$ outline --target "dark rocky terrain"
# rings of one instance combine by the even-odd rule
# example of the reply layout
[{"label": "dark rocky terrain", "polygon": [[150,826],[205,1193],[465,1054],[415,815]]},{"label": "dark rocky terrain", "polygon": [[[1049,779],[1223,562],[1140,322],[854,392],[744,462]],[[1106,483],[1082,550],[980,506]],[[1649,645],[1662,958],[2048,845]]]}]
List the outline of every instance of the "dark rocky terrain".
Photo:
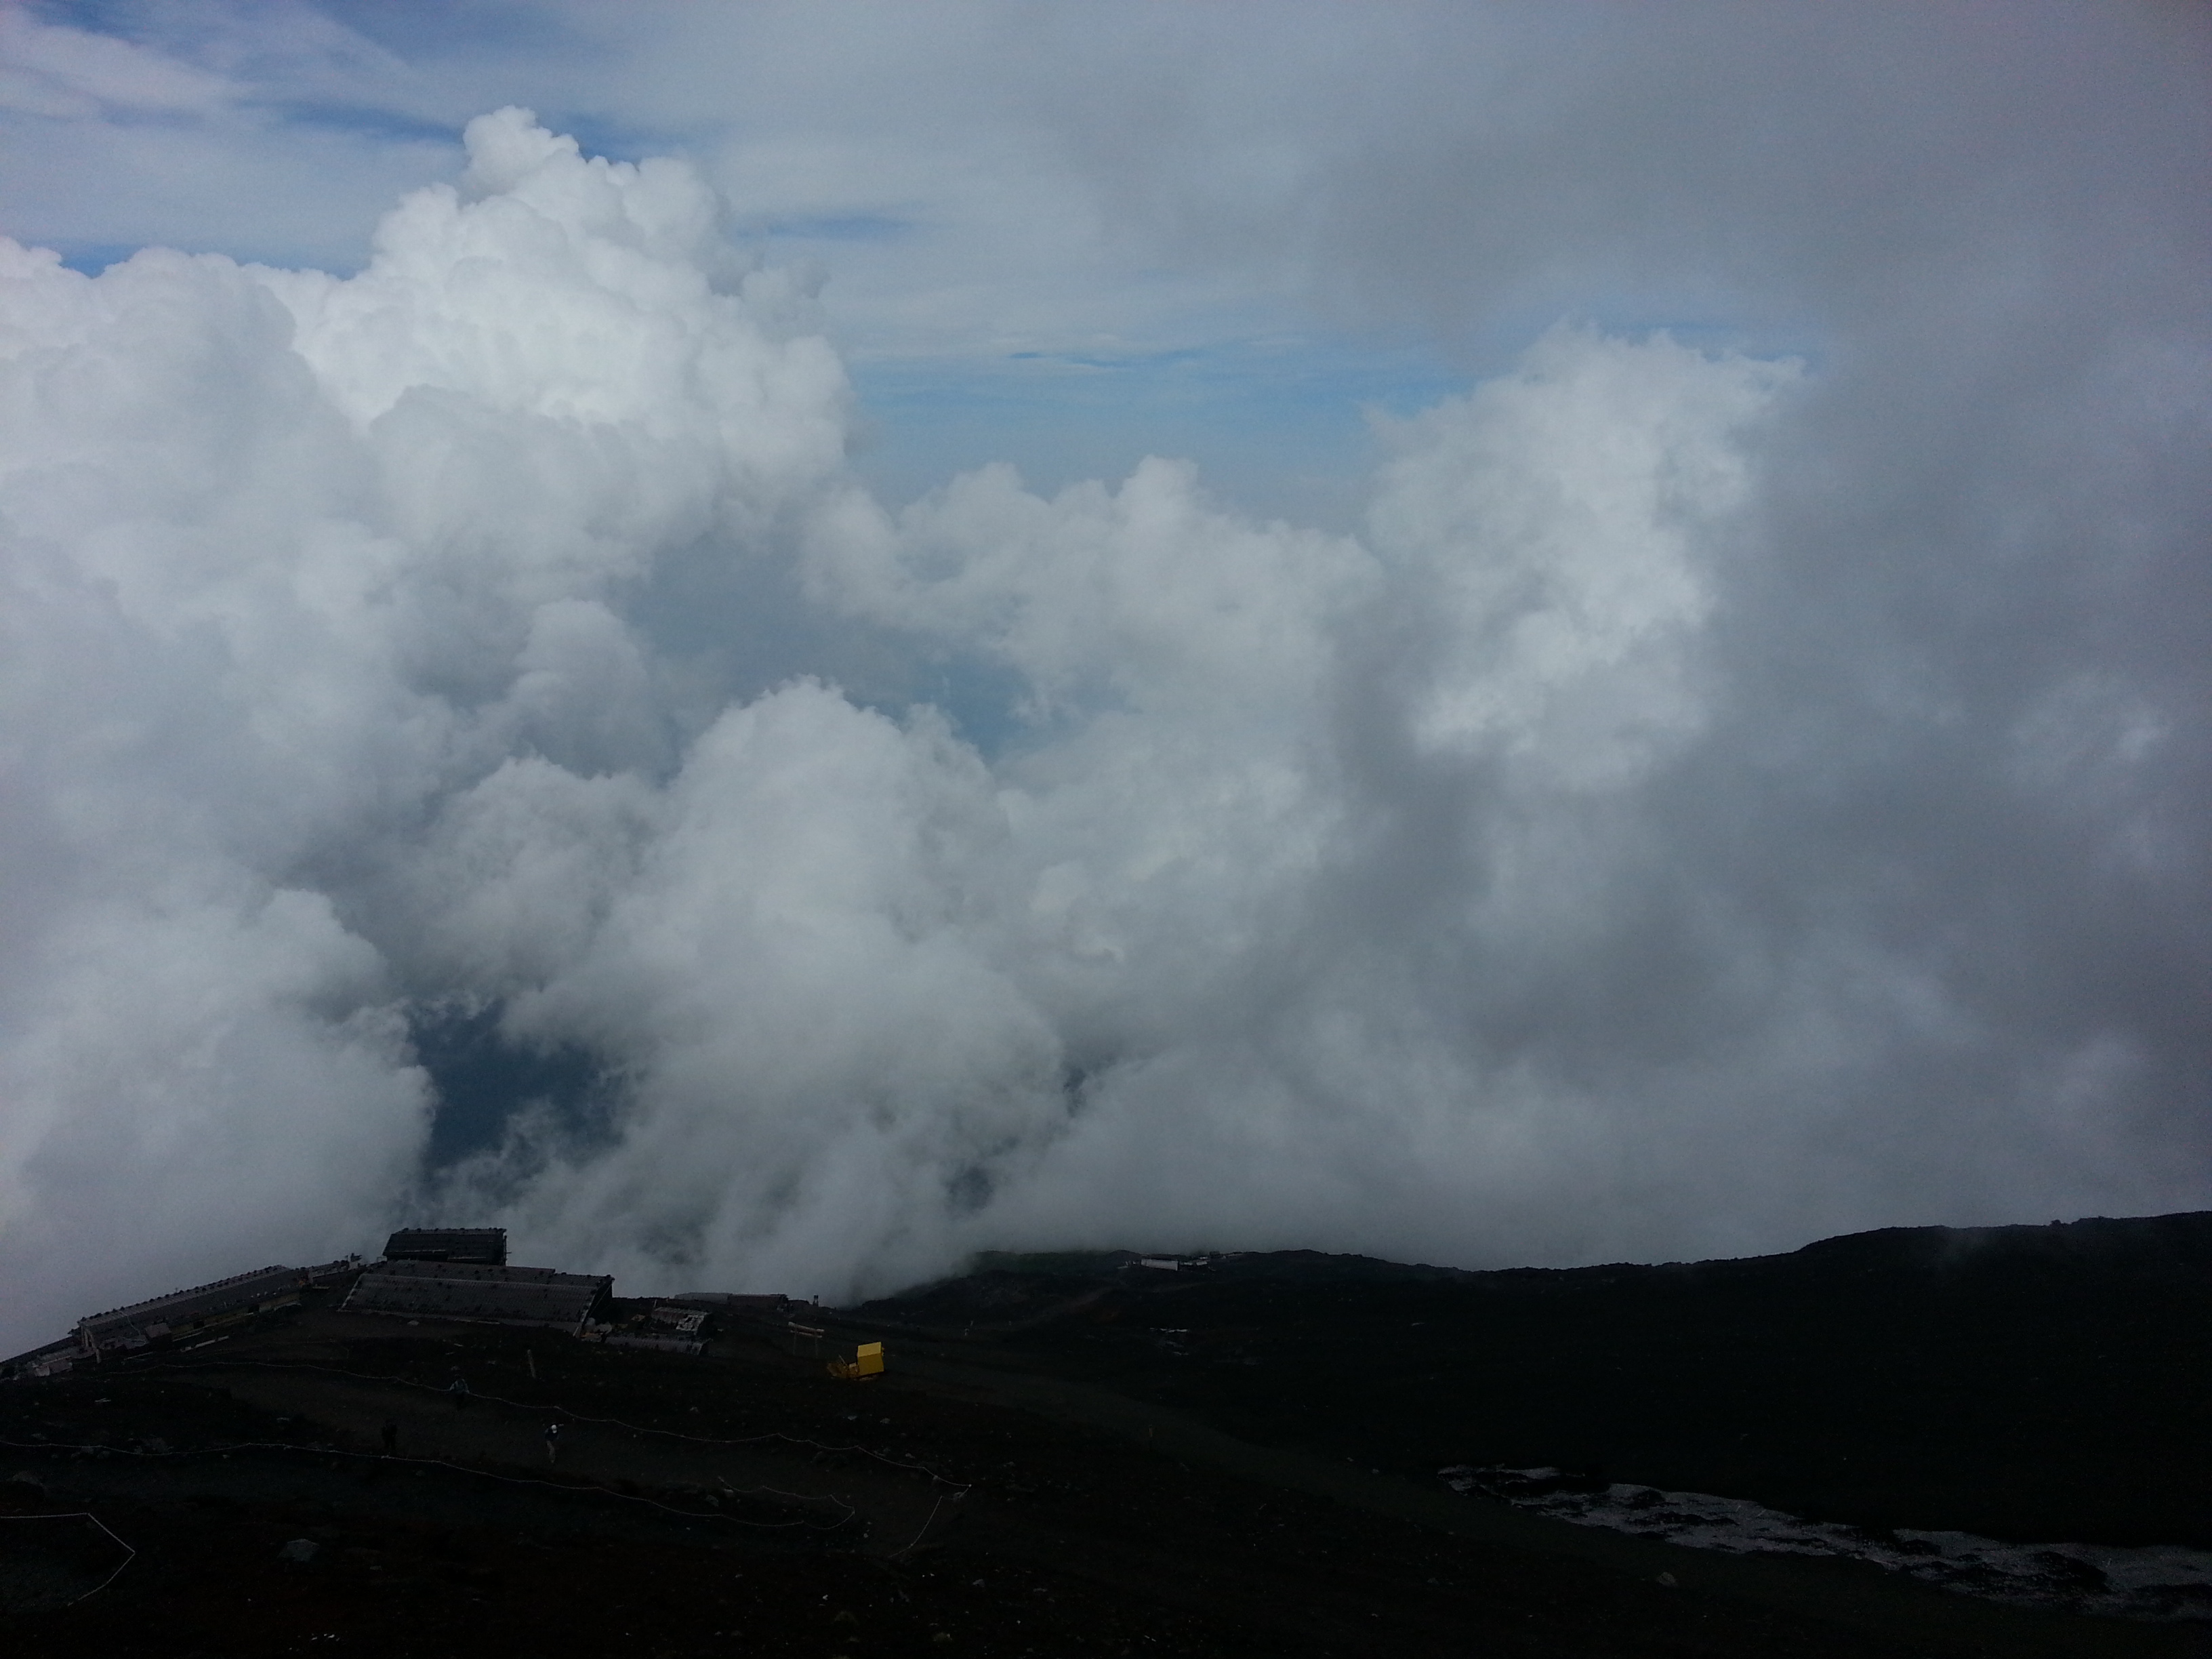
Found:
[{"label": "dark rocky terrain", "polygon": [[[835,1316],[831,1347],[880,1334],[892,1354],[884,1376],[843,1383],[760,1325],[733,1325],[698,1356],[620,1351],[539,1332],[346,1315],[311,1302],[214,1342],[1,1389],[0,1637],[10,1651],[132,1655],[866,1654],[2212,1655],[2212,1623],[2088,1618],[1949,1594],[1845,1561],[1723,1556],[1562,1523],[1446,1487],[1439,1467],[1550,1464],[1600,1478],[1734,1496],[1861,1528],[1953,1528],[2021,1540],[2207,1544],[2212,1216],[2040,1228],[1872,1233],[1737,1263],[1477,1274],[1299,1254],[1237,1257],[1167,1273],[1111,1255],[987,1260],[973,1275]],[[558,1464],[546,1468],[544,1427],[562,1422]]]},{"label": "dark rocky terrain", "polygon": [[1879,1527],[1948,1527],[2008,1539],[2212,1545],[2212,1213],[2036,1227],[1892,1230],[1822,1241],[1786,1255],[1679,1265],[1474,1273],[1297,1253],[1230,1257],[1194,1273],[1126,1268],[1127,1256],[1007,1258],[984,1272],[859,1310],[936,1336],[973,1328],[1037,1364],[1188,1410],[1240,1438],[1340,1455],[1415,1476],[1449,1464],[1563,1465],[1664,1487],[1753,1497],[1785,1510]]}]

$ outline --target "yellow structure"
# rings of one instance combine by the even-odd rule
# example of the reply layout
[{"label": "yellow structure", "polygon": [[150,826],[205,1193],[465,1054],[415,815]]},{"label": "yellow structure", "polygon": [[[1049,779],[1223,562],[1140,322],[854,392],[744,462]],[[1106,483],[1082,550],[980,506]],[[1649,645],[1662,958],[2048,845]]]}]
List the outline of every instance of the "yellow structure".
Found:
[{"label": "yellow structure", "polygon": [[884,1369],[884,1345],[879,1341],[858,1346],[854,1360],[848,1361],[832,1359],[827,1366],[830,1376],[846,1380],[860,1380],[883,1372]]}]

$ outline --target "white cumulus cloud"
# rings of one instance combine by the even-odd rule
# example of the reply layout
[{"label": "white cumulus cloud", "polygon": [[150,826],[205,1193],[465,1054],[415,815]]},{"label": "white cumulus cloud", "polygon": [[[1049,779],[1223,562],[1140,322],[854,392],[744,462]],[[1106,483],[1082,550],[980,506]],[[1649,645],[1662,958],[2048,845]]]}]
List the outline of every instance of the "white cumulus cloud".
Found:
[{"label": "white cumulus cloud", "polygon": [[[2117,550],[2055,532],[2139,474],[2136,450],[2070,477],[2020,461],[2074,430],[2046,402],[1949,466],[1967,493],[1926,513],[1928,434],[1865,418],[1863,379],[1582,326],[1552,329],[1506,371],[1396,427],[1355,535],[1252,518],[1172,459],[1045,495],[994,465],[890,508],[848,469],[852,397],[803,283],[731,252],[728,210],[688,162],[607,163],[510,108],[470,124],[466,173],[403,199],[351,277],[149,250],[92,278],[0,243],[0,1248],[9,1340],[177,1279],[362,1247],[404,1218],[507,1224],[526,1258],[619,1272],[629,1285],[879,1291],[1000,1243],[1309,1244],[1477,1263],[1771,1248],[1847,1226],[2203,1201],[2201,763],[2201,659],[2130,635],[2160,608],[2124,571],[2177,568],[2187,467],[2154,478]],[[477,1121],[442,1044],[460,1030],[520,1083]]]}]

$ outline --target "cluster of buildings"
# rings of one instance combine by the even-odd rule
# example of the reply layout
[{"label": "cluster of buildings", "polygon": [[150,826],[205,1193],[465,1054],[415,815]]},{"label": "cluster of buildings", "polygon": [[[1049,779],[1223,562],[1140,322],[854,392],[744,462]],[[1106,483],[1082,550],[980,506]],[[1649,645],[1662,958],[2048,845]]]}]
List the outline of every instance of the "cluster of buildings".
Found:
[{"label": "cluster of buildings", "polygon": [[792,1304],[781,1295],[752,1296],[704,1292],[661,1298],[627,1310],[616,1307],[611,1277],[509,1265],[504,1229],[404,1229],[390,1236],[380,1260],[368,1264],[357,1255],[311,1267],[273,1266],[84,1317],[67,1337],[0,1363],[0,1379],[52,1376],[155,1346],[190,1349],[258,1316],[314,1298],[349,1313],[540,1328],[611,1346],[690,1353],[702,1352],[711,1318],[781,1320]]}]

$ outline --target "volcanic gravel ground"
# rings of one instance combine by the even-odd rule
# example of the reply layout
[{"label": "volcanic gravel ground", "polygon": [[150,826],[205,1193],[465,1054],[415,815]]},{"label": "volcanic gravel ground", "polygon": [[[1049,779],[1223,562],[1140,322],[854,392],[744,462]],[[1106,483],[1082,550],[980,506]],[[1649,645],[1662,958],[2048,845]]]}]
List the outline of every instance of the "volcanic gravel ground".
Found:
[{"label": "volcanic gravel ground", "polygon": [[1204,1272],[1142,1270],[1129,1254],[1028,1258],[859,1310],[883,1328],[937,1340],[945,1352],[984,1341],[1032,1366],[1186,1411],[1247,1442],[1312,1451],[1425,1480],[1446,1465],[1565,1468],[1615,1481],[1751,1499],[1789,1514],[1872,1528],[1953,1529],[2010,1541],[2212,1546],[2212,1213],[2036,1227],[1895,1230],[1826,1240],[1787,1255],[1691,1264],[1474,1273],[1297,1252],[1218,1259]]},{"label": "volcanic gravel ground", "polygon": [[[1272,1490],[1028,1413],[884,1382],[842,1385],[764,1346],[736,1344],[732,1358],[676,1359],[455,1326],[402,1336],[338,1316],[313,1313],[189,1355],[8,1390],[0,1407],[0,1439],[22,1476],[0,1484],[9,1515],[91,1510],[138,1554],[110,1586],[71,1607],[35,1601],[7,1617],[25,1644],[124,1655],[511,1652],[1103,1654],[1461,1653],[1470,1641],[1510,1654],[1887,1654],[1907,1650],[1774,1612],[1678,1592],[1576,1561],[1490,1549],[1306,1493]],[[604,1432],[595,1480],[495,1455],[566,1405],[581,1418],[616,1417],[666,1434],[635,1437],[641,1474],[678,1441],[779,1434],[784,1485],[801,1500],[829,1492],[865,1508],[860,1482],[889,1472],[928,1496],[939,1518],[918,1549],[857,1522],[825,1527],[819,1504],[758,1501],[735,1520],[701,1510],[711,1478],[655,1483],[617,1473],[617,1431]],[[379,1404],[405,1421],[398,1458],[374,1454]],[[441,1391],[459,1364],[475,1393],[465,1409]],[[297,1540],[314,1546],[307,1562],[283,1559]]]}]

